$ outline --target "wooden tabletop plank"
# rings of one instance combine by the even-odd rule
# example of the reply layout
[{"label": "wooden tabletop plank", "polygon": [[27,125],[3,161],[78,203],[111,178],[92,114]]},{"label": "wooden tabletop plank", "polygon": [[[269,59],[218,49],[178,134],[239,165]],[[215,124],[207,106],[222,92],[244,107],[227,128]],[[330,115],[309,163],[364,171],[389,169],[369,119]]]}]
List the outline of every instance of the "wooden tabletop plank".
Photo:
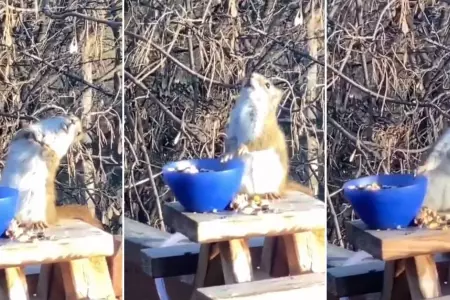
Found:
[{"label": "wooden tabletop plank", "polygon": [[125,245],[124,249],[126,254],[124,258],[127,263],[133,263],[137,265],[141,265],[141,250],[147,248],[156,248],[158,247],[171,236],[171,234],[150,226],[125,217],[124,220],[124,239]]},{"label": "wooden tabletop plank", "polygon": [[361,220],[346,223],[347,233],[349,240],[359,249],[366,251],[376,258],[386,261],[416,256],[418,255],[450,252],[450,231],[424,229],[413,227],[395,230],[369,230]]},{"label": "wooden tabletop plank", "polygon": [[324,273],[314,273],[302,275],[278,278],[243,283],[201,288],[196,291],[197,300],[206,300],[245,299],[271,300],[281,297],[285,299],[325,299],[326,292],[325,283],[326,278]]},{"label": "wooden tabletop plank", "polygon": [[81,258],[97,256],[110,256],[114,254],[114,239],[112,235],[81,221],[75,220],[66,221],[62,224],[46,229],[44,233],[47,239],[28,243],[13,241],[6,239],[0,239],[0,268],[12,267],[21,265],[36,264],[64,261]]},{"label": "wooden tabletop plank", "polygon": [[310,196],[299,193],[291,193],[287,199],[278,200],[272,203],[276,212],[257,215],[247,215],[230,211],[214,213],[191,213],[185,212],[183,206],[177,202],[164,205],[163,211],[166,224],[189,238],[193,242],[205,243],[223,241],[232,239],[259,236],[273,236],[312,230],[325,227],[326,219],[326,211],[324,203]]}]

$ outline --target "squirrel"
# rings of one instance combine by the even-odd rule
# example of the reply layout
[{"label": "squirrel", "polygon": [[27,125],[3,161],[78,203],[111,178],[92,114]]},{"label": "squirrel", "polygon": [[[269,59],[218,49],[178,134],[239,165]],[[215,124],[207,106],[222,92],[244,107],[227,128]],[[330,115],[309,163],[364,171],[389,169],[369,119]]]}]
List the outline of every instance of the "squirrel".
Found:
[{"label": "squirrel", "polygon": [[450,212],[450,203],[448,195],[450,195],[450,129],[447,129],[433,147],[431,152],[425,161],[417,170],[416,174],[424,175],[428,180],[428,186],[423,205],[438,212],[446,213]]},{"label": "squirrel", "polygon": [[[55,182],[61,159],[65,156],[72,145],[80,140],[83,135],[80,119],[73,115],[67,115],[48,118],[39,122],[33,123],[24,128],[17,131],[11,141],[5,164],[0,181],[0,186],[8,186],[19,190],[19,207],[15,219],[19,227],[35,230],[43,230],[50,225],[54,225],[63,219],[79,219],[98,228],[103,229],[101,222],[92,216],[86,205],[74,205],[56,206],[56,191]],[[14,235],[14,230],[10,230],[10,234]]]},{"label": "squirrel", "polygon": [[282,91],[275,86],[270,80],[258,73],[252,73],[241,88],[239,96],[235,105],[232,109],[226,133],[227,137],[225,141],[225,152],[220,161],[225,162],[239,156],[245,161],[245,169],[240,192],[247,195],[259,195],[271,199],[279,199],[289,191],[299,191],[305,194],[313,195],[313,191],[307,187],[297,183],[289,179],[289,163],[288,150],[285,136],[277,120],[276,110],[282,99]]}]

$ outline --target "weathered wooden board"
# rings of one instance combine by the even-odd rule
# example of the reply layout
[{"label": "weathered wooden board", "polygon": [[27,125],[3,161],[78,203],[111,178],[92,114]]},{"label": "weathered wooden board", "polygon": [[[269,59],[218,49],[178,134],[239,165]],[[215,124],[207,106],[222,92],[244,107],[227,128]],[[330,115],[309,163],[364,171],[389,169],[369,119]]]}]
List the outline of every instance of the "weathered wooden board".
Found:
[{"label": "weathered wooden board", "polygon": [[85,258],[95,256],[109,256],[114,254],[114,239],[112,235],[81,221],[75,220],[70,220],[60,225],[49,228],[45,231],[45,235],[48,239],[28,243],[13,241],[6,239],[0,239],[0,268],[4,268],[24,265],[66,261],[74,259]]},{"label": "weathered wooden board", "polygon": [[156,248],[167,239],[170,237],[170,233],[165,232],[150,226],[133,220],[128,218],[124,218],[124,239],[125,245],[124,249],[126,254],[124,260],[139,265],[141,264],[141,250],[147,248]]},{"label": "weathered wooden board", "polygon": [[[143,249],[141,254],[142,258],[142,268],[145,273],[154,278],[179,276],[193,274],[196,272],[198,260],[199,258],[200,244],[194,243],[177,245],[161,248],[149,248]],[[261,248],[265,239],[260,237],[258,238],[252,238],[248,240],[250,250],[257,248]]]},{"label": "weathered wooden board", "polygon": [[340,266],[357,252],[353,251],[331,244],[327,243],[327,266],[330,267],[336,267]]},{"label": "weathered wooden board", "polygon": [[396,230],[369,230],[365,224],[361,221],[346,222],[347,234],[351,243],[360,249],[369,253],[374,257],[385,261],[411,257],[426,254],[450,252],[450,232],[448,231],[413,228],[408,228]]},{"label": "weathered wooden board", "polygon": [[[327,269],[327,289],[329,293],[337,297],[347,297],[372,293],[381,292],[383,287],[383,276],[385,269],[385,262],[378,260],[369,260],[356,265],[340,266]],[[438,254],[433,257],[441,270],[448,269],[448,265],[450,262],[450,257],[446,255]]]},{"label": "weathered wooden board", "polygon": [[122,297],[123,293],[123,261],[124,257],[123,248],[123,239],[121,235],[114,236],[115,250],[112,256],[106,258],[108,266],[110,276],[112,281],[115,294],[118,297]]},{"label": "weathered wooden board", "polygon": [[325,277],[325,273],[314,273],[302,275],[271,279],[220,286],[201,288],[196,291],[197,300],[223,300],[227,299],[242,300],[247,300],[251,299],[260,300],[287,299],[326,299]]},{"label": "weathered wooden board", "polygon": [[325,228],[326,220],[326,211],[324,203],[310,196],[299,193],[293,193],[286,199],[277,200],[273,203],[274,213],[266,213],[259,215],[247,215],[230,211],[214,213],[191,213],[185,212],[181,204],[177,203],[172,203],[164,205],[163,211],[166,224],[189,238],[193,242],[205,243],[216,242],[248,237],[263,236],[274,236],[307,231],[314,229]]},{"label": "weathered wooden board", "polygon": [[6,283],[7,283],[9,299],[16,300],[14,299],[26,300],[30,299],[28,291],[27,281],[26,281],[24,269],[21,267],[15,267],[11,268],[5,268]]},{"label": "weathered wooden board", "polygon": [[254,280],[253,270],[252,265],[250,251],[247,241],[244,239],[237,239],[218,243],[219,248],[220,252],[221,262],[224,279],[226,284],[249,282]]},{"label": "weathered wooden board", "polygon": [[410,292],[412,300],[431,299],[442,296],[442,293],[438,276],[438,271],[434,259],[432,255],[423,255],[410,258],[406,259],[406,273]]},{"label": "weathered wooden board", "polygon": [[105,258],[98,257],[96,260],[82,259],[74,260],[67,262],[60,263],[59,266],[61,270],[66,299],[75,300],[95,299],[114,300],[116,299],[111,279],[109,274],[107,262]]},{"label": "weathered wooden board", "polygon": [[381,261],[376,261],[374,262],[364,263],[356,265],[335,267],[327,269],[327,289],[329,293],[338,297],[345,297],[370,293],[380,292],[383,285],[383,274],[385,263]]},{"label": "weathered wooden board", "polygon": [[[197,264],[199,258],[200,244],[195,243],[178,245],[161,248],[146,248],[142,249],[142,267],[144,272],[153,278],[169,277],[193,274],[196,272]],[[327,264],[331,267],[336,267],[340,265],[355,253],[355,252],[336,246],[329,244],[327,246]],[[253,254],[261,251],[264,241],[264,237],[255,237],[248,240],[252,256],[252,261],[255,261],[256,257]],[[127,261],[131,260],[130,259],[127,251]],[[144,226],[153,229],[152,227],[142,224]]]}]

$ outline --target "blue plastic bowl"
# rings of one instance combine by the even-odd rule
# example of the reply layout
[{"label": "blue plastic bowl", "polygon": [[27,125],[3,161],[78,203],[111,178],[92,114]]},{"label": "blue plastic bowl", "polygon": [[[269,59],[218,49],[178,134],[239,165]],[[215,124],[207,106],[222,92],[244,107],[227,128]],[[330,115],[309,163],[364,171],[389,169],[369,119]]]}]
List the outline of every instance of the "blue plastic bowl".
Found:
[{"label": "blue plastic bowl", "polygon": [[[349,181],[344,184],[344,196],[351,204],[356,212],[364,223],[371,229],[378,229],[383,230],[388,229],[403,228],[411,225],[423,203],[427,188],[428,181],[426,177],[422,176],[415,177],[409,174],[395,174],[391,175],[378,175],[365,177]],[[361,189],[348,189],[352,186],[364,186],[375,182],[381,185],[392,186],[392,188],[373,191]]]},{"label": "blue plastic bowl", "polygon": [[8,228],[11,222],[17,213],[19,201],[19,197],[18,190],[12,188],[6,187],[0,187],[0,236],[3,235]]},{"label": "blue plastic bowl", "polygon": [[[222,164],[219,159],[199,159],[197,160],[187,160],[169,163],[163,167],[163,178],[165,182],[169,187],[178,201],[182,204],[187,211],[200,213],[214,211],[212,210],[223,211],[228,207],[235,196],[239,192],[244,171],[244,162],[238,159],[232,160]],[[194,174],[172,171],[169,169],[176,169],[177,165],[191,163],[198,169],[204,169],[211,170],[211,172],[201,172]]]}]

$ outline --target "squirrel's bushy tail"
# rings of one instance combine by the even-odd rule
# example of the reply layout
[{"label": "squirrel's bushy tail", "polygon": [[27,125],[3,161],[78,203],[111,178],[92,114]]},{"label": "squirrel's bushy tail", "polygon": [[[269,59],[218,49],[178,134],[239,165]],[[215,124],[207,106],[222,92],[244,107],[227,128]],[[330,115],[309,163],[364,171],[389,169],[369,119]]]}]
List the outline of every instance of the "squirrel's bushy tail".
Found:
[{"label": "squirrel's bushy tail", "polygon": [[283,190],[285,191],[283,192],[296,191],[312,196],[314,196],[314,192],[309,188],[296,182],[291,180],[287,180]]},{"label": "squirrel's bushy tail", "polygon": [[75,204],[76,205],[65,205],[56,207],[57,215],[59,219],[77,219],[85,222],[91,225],[103,230],[103,227],[100,221],[94,217],[92,215],[87,206],[83,205],[79,205]]}]

